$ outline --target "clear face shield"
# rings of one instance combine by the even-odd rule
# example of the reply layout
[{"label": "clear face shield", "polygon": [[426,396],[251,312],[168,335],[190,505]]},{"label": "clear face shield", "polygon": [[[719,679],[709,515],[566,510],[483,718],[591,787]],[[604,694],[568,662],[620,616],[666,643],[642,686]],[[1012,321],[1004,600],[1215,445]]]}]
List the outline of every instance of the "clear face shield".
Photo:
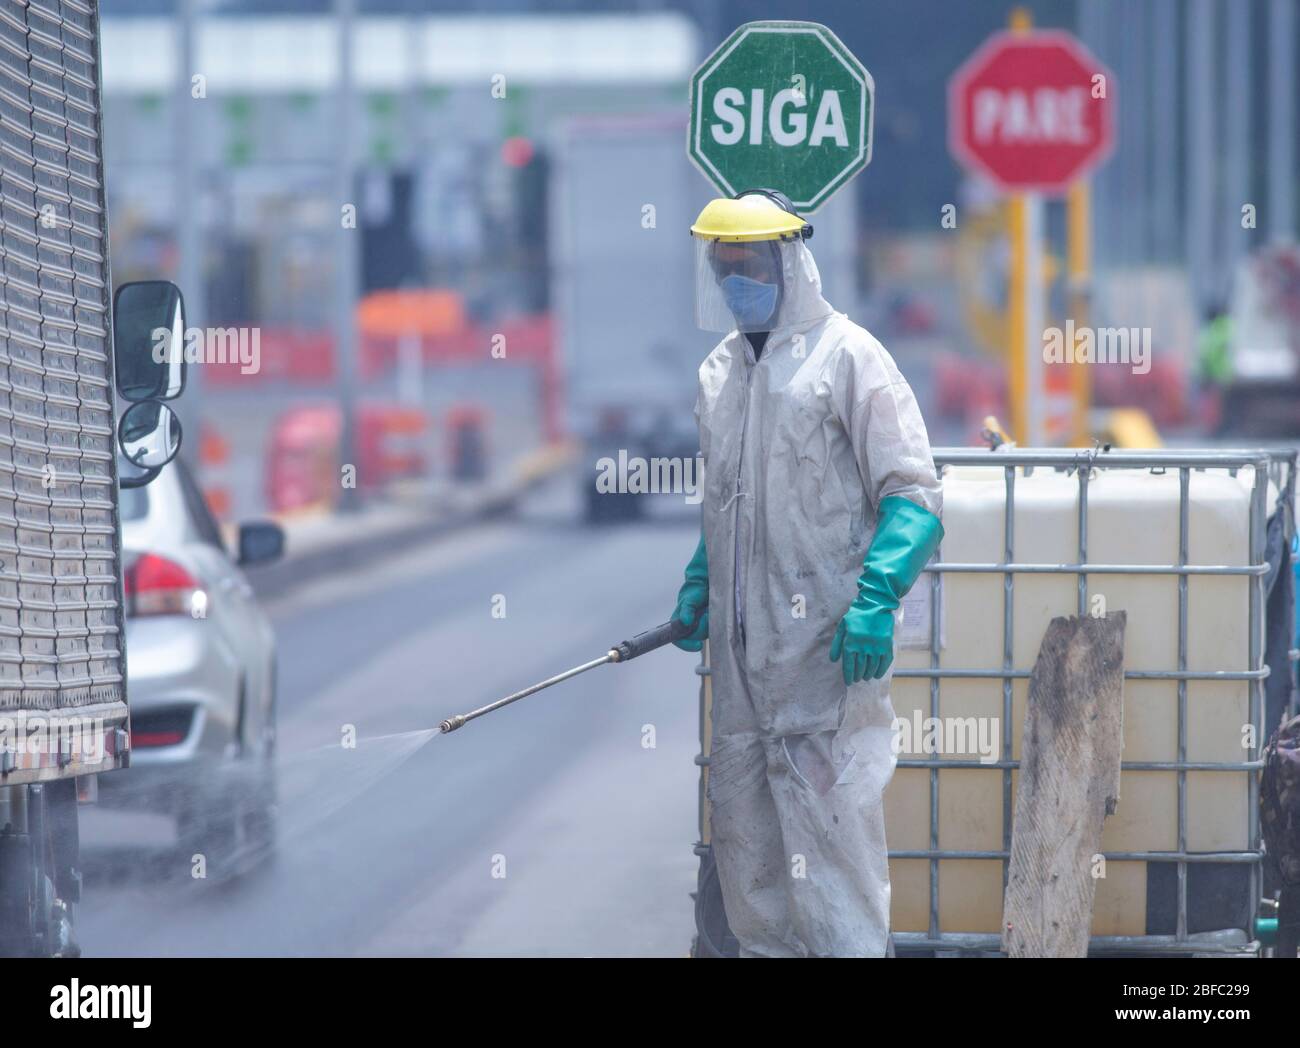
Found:
[{"label": "clear face shield", "polygon": [[788,244],[777,240],[730,242],[696,237],[696,322],[701,329],[718,333],[768,331],[775,326],[784,293],[785,281],[783,261]]}]

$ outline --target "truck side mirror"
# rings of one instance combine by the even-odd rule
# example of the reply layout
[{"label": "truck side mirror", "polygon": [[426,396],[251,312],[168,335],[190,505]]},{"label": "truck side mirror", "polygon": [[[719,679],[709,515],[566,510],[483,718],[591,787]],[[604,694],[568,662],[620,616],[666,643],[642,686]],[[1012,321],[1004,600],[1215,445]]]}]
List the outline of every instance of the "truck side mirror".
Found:
[{"label": "truck side mirror", "polygon": [[180,420],[169,406],[158,400],[134,402],[123,414],[119,422],[118,437],[120,447],[128,462],[150,474],[148,481],[164,466],[174,459],[180,448],[182,433]]},{"label": "truck side mirror", "polygon": [[169,281],[141,281],[124,284],[118,288],[114,298],[113,321],[114,366],[118,394],[127,401],[170,400],[182,394],[186,379],[184,351],[185,322],[183,300],[179,288]]}]

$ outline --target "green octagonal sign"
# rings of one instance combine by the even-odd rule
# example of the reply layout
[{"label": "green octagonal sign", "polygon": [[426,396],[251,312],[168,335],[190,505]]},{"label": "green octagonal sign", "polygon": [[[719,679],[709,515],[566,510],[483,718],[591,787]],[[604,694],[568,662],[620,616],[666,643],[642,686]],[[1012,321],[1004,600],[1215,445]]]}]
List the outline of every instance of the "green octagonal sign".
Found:
[{"label": "green octagonal sign", "polygon": [[688,153],[694,164],[726,195],[758,187],[780,190],[802,211],[814,211],[870,161],[875,84],[866,69],[829,29],[813,22],[761,21],[743,24],[729,36],[697,70],[691,80]]}]

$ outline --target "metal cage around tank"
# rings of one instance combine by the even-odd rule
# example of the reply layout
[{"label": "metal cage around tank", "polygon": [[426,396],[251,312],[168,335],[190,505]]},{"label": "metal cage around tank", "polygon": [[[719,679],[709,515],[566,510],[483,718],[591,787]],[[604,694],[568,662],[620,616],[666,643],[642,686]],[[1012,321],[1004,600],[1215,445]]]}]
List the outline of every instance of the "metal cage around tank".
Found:
[{"label": "metal cage around tank", "polygon": [[[1025,574],[1074,575],[1077,580],[1077,614],[1088,614],[1089,578],[1095,575],[1174,576],[1178,581],[1177,665],[1165,670],[1125,670],[1125,680],[1167,680],[1177,684],[1177,756],[1175,761],[1122,761],[1120,769],[1177,773],[1177,848],[1172,851],[1103,851],[1106,860],[1176,863],[1176,922],[1174,934],[1092,936],[1091,953],[1254,953],[1260,948],[1251,928],[1224,930],[1224,936],[1188,932],[1188,866],[1195,863],[1239,863],[1249,866],[1249,902],[1252,918],[1262,896],[1262,850],[1258,805],[1258,777],[1265,734],[1265,578],[1269,571],[1266,550],[1268,488],[1274,484],[1286,542],[1293,536],[1297,450],[1172,450],[1128,451],[935,449],[934,462],[943,473],[954,467],[1001,467],[1004,477],[1002,560],[988,563],[945,562],[942,547],[917,585],[930,587],[929,668],[897,668],[894,677],[929,680],[929,715],[938,719],[941,680],[988,678],[1002,681],[1000,759],[989,762],[932,756],[899,758],[898,767],[930,771],[929,846],[921,850],[890,850],[890,859],[924,859],[929,865],[929,926],[927,932],[895,932],[893,937],[899,953],[928,951],[999,952],[1000,934],[940,931],[939,862],[968,859],[1001,861],[1004,890],[1010,861],[1013,799],[1012,774],[1021,762],[1012,759],[1013,681],[1030,677],[1031,671],[1013,666],[1015,577]],[[1124,564],[1088,561],[1088,492],[1097,470],[1178,471],[1178,559],[1170,564]],[[997,573],[1003,577],[1002,666],[993,670],[941,666],[941,585],[944,574]],[[1247,665],[1201,672],[1188,669],[1188,578],[1194,575],[1244,576],[1248,581]],[[1217,470],[1235,473],[1250,469],[1248,564],[1189,564],[1190,484],[1192,471]],[[1039,468],[1077,476],[1077,558],[1071,563],[1034,563],[1016,561],[1015,518],[1017,475],[1026,476]],[[1002,848],[988,851],[944,849],[939,846],[939,771],[965,767],[978,768],[1002,775]],[[1189,761],[1187,683],[1193,680],[1246,681],[1252,738],[1244,761]],[[1195,852],[1187,847],[1187,773],[1204,771],[1248,776],[1247,848],[1235,851]],[[709,854],[707,779],[711,696],[707,644],[701,664],[700,842],[696,853]]]}]

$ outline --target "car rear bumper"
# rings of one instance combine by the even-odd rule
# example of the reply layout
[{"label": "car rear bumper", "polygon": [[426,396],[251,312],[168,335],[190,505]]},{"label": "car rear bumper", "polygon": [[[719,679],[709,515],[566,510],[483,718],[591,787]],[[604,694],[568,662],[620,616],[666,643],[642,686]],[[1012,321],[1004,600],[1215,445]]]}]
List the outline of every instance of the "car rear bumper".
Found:
[{"label": "car rear bumper", "polygon": [[99,800],[102,805],[175,812],[177,805],[191,800],[195,792],[218,791],[238,733],[240,668],[207,621],[179,616],[129,619],[127,630],[128,678],[132,741],[130,766],[127,770],[99,777]]}]

